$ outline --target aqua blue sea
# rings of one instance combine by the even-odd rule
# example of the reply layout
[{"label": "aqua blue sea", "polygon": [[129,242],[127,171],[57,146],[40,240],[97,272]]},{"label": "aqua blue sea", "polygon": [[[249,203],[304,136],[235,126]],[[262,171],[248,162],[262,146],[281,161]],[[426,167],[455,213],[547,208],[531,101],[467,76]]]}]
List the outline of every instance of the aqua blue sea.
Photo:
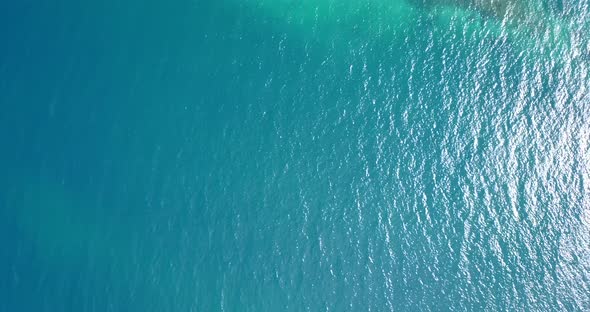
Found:
[{"label": "aqua blue sea", "polygon": [[586,0],[215,0],[127,1],[22,0],[0,2],[0,312],[184,311],[590,311],[590,2]]}]

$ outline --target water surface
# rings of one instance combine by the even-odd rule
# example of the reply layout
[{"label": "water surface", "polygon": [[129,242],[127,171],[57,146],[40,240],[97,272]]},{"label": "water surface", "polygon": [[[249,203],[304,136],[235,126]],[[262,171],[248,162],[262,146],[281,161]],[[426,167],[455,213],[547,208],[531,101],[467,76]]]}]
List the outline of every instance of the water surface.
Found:
[{"label": "water surface", "polygon": [[0,311],[584,311],[590,309],[590,154],[589,2],[585,1],[506,1],[500,6],[484,1],[318,1],[140,1],[85,3],[64,0],[51,2],[24,1],[0,4],[0,140],[3,144],[0,156]]}]

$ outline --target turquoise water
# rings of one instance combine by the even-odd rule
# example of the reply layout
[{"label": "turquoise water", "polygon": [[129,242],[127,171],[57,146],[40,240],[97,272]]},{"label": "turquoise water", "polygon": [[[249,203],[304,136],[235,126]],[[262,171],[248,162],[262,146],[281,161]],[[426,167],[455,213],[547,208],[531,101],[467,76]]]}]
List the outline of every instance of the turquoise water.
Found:
[{"label": "turquoise water", "polygon": [[434,0],[290,1],[100,1],[94,3],[62,0],[0,2],[0,170],[0,311],[585,311],[590,310],[590,4],[587,0],[504,2]]}]

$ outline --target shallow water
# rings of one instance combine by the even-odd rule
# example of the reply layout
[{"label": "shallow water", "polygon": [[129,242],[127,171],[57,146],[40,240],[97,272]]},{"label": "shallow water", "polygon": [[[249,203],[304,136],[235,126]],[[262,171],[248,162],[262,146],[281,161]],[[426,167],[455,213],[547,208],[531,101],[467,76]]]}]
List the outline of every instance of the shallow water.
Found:
[{"label": "shallow water", "polygon": [[0,157],[0,311],[584,311],[590,309],[590,151],[589,2],[535,1],[496,16],[484,7],[449,1],[300,1],[178,1],[167,4],[150,1],[105,1],[89,4],[63,0],[55,2],[0,3],[0,140],[3,144]]}]

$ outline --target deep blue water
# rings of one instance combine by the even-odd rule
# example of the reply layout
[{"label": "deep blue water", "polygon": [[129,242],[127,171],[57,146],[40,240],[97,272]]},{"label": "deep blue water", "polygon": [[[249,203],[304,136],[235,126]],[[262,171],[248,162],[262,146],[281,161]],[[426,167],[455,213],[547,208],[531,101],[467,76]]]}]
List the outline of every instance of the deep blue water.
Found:
[{"label": "deep blue water", "polygon": [[526,6],[507,1],[509,9],[461,5],[464,1],[328,1],[98,1],[34,1],[0,2],[0,311],[586,311],[590,310],[590,14],[588,1],[531,1]]}]

